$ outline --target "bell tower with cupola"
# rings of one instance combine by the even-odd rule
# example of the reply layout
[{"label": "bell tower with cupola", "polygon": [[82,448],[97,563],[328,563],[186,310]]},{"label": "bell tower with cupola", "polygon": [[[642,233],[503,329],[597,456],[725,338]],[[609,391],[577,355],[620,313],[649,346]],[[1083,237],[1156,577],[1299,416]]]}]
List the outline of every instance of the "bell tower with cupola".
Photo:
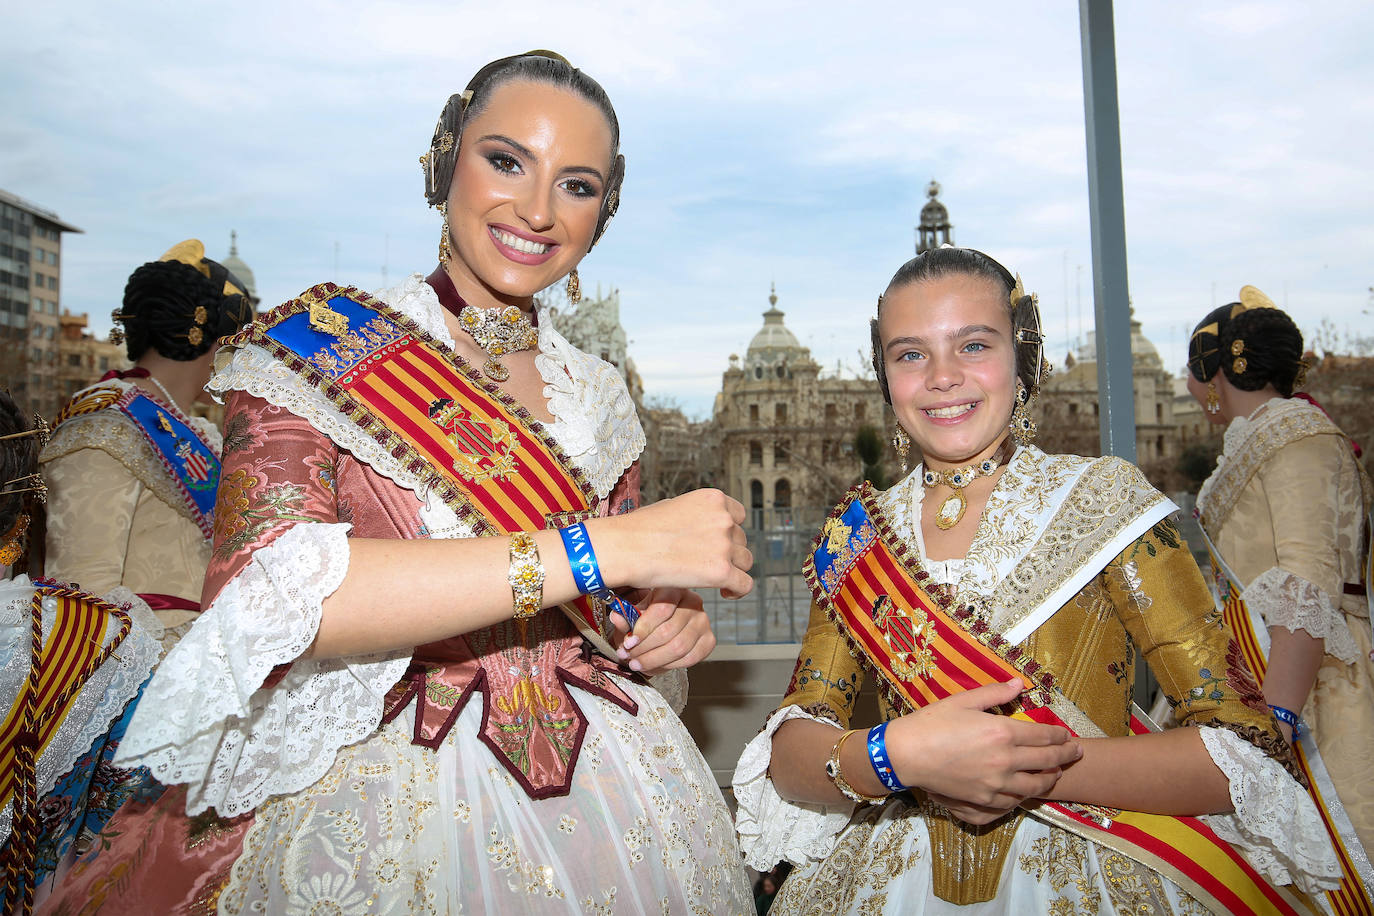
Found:
[{"label": "bell tower with cupola", "polygon": [[921,209],[919,226],[917,230],[916,254],[920,254],[931,249],[953,244],[952,228],[947,208],[938,198],[941,188],[938,182],[932,179],[927,188],[927,194],[929,199]]}]

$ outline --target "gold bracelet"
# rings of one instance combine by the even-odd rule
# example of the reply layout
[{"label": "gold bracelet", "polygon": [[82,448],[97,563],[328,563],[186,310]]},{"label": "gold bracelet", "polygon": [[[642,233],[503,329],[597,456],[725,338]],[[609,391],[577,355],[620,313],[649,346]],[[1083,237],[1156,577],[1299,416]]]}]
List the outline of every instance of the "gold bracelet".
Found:
[{"label": "gold bracelet", "polygon": [[860,730],[848,730],[837,741],[825,766],[825,772],[835,786],[846,798],[857,803],[866,803],[870,805],[876,805],[881,804],[887,800],[887,796],[873,796],[862,793],[853,787],[843,776],[841,772],[840,756],[843,745],[852,736]]},{"label": "gold bracelet", "polygon": [[510,537],[508,581],[512,590],[514,605],[514,618],[527,619],[537,614],[543,607],[543,587],[545,580],[545,571],[540,559],[536,543],[530,533],[520,532]]}]

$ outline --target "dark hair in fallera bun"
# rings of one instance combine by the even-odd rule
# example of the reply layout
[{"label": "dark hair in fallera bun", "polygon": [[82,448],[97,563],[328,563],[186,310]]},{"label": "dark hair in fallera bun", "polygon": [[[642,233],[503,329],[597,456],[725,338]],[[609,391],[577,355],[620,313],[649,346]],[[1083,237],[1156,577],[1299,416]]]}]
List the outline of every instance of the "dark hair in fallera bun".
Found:
[{"label": "dark hair in fallera bun", "polygon": [[[221,337],[234,333],[254,317],[251,302],[243,295],[224,295],[225,280],[241,289],[245,288],[222,265],[205,258],[211,276],[207,277],[195,268],[181,261],[167,260],[145,263],[134,271],[126,285],[121,312],[128,358],[136,362],[150,347],[166,358],[182,361],[195,359],[210,350]],[[205,323],[197,325],[197,308],[204,308]],[[191,333],[192,327],[200,327],[200,334]]]},{"label": "dark hair in fallera bun", "polygon": [[[1033,342],[1021,343],[1016,340],[1016,330],[1033,328],[1039,331],[1036,305],[1031,295],[1022,295],[1013,307],[1009,301],[1017,282],[1015,276],[996,260],[980,251],[969,248],[942,247],[930,249],[909,260],[898,269],[888,284],[885,294],[914,283],[961,275],[986,279],[995,284],[1008,304],[1016,356],[1017,379],[1030,391],[1035,388],[1043,350],[1042,344]],[[878,320],[877,316],[870,321],[873,364],[884,399],[891,404],[882,351]]]},{"label": "dark hair in fallera bun", "polygon": [[1198,325],[1190,339],[1188,365],[1190,373],[1200,382],[1209,382],[1221,371],[1229,383],[1240,390],[1257,391],[1271,384],[1281,397],[1291,397],[1298,377],[1302,369],[1303,340],[1301,332],[1288,314],[1277,308],[1247,308],[1238,301],[1211,311]]}]

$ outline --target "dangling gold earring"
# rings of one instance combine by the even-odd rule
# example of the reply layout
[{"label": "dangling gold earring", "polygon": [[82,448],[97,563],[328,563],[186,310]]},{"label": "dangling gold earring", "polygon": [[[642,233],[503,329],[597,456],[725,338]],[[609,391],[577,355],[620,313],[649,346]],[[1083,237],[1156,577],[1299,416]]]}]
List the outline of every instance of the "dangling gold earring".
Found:
[{"label": "dangling gold earring", "polygon": [[1030,398],[1029,394],[1023,383],[1018,380],[1016,389],[1015,404],[1011,416],[1009,425],[1012,438],[1020,446],[1026,446],[1033,443],[1037,430],[1036,425],[1027,408]]},{"label": "dangling gold earring", "polygon": [[576,267],[568,274],[566,285],[566,292],[571,305],[575,306],[581,301],[580,280]]},{"label": "dangling gold earring", "polygon": [[892,436],[891,442],[897,455],[901,462],[904,472],[907,468],[910,445],[910,440],[908,434],[902,426],[898,425]]},{"label": "dangling gold earring", "polygon": [[1220,409],[1219,394],[1214,381],[1209,381],[1207,385],[1207,390],[1206,409],[1210,414],[1214,414],[1218,413]]},{"label": "dangling gold earring", "polygon": [[441,265],[447,266],[451,258],[450,237],[450,225],[447,213],[446,202],[441,202],[437,207],[443,215],[443,222],[441,232],[441,239],[439,245],[438,257]]}]

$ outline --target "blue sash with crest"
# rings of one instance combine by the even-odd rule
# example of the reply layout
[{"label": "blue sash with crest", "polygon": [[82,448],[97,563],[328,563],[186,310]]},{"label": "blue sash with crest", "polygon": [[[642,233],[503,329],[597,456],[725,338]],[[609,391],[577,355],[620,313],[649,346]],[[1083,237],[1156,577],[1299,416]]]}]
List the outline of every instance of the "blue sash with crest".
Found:
[{"label": "blue sash with crest", "polygon": [[176,483],[192,516],[208,541],[212,537],[213,515],[220,472],[220,461],[214,450],[182,419],[177,411],[161,403],[137,387],[130,387],[113,405],[134,423],[150,444],[154,452]]}]

